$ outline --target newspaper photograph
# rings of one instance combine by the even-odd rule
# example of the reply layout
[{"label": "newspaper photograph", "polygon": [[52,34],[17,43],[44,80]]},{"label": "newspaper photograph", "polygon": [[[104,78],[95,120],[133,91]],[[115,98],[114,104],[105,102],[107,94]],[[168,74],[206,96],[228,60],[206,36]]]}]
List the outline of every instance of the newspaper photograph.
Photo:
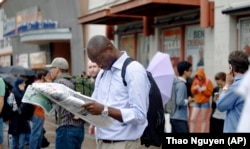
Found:
[{"label": "newspaper photograph", "polygon": [[48,113],[48,115],[52,114],[52,113],[54,109],[53,110],[54,105],[53,107],[53,102],[48,98],[42,94],[40,93],[30,86],[28,86],[22,100],[22,102],[29,103],[36,105],[37,105],[43,108],[47,115]]},{"label": "newspaper photograph", "polygon": [[[47,114],[51,113],[53,109],[53,104],[57,104],[61,106],[70,112],[89,123],[92,124],[97,127],[106,127],[106,128],[110,126],[113,120],[109,117],[104,117],[101,115],[93,115],[88,112],[84,107],[80,107],[85,103],[92,102],[94,99],[90,97],[80,94],[80,93],[73,90],[62,84],[56,83],[34,83],[28,87],[23,98],[23,102],[26,102],[41,106],[43,108],[44,108]],[[33,99],[34,95],[35,96],[41,97],[43,102],[39,101],[41,99],[39,98]],[[51,102],[50,106],[46,105]]]}]

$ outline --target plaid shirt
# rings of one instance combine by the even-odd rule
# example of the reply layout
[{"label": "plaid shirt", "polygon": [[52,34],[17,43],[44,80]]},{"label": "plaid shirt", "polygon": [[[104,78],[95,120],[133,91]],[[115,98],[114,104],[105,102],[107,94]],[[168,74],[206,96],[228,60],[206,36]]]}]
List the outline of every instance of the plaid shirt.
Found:
[{"label": "plaid shirt", "polygon": [[[83,126],[84,122],[82,119],[73,119],[74,115],[74,114],[71,113],[62,107],[57,105],[55,111],[56,109],[57,124],[60,126],[68,125],[79,126]],[[59,83],[64,85],[72,89],[74,89],[74,85],[72,81],[68,80],[69,79],[61,78],[60,77],[56,79],[53,83]]]}]

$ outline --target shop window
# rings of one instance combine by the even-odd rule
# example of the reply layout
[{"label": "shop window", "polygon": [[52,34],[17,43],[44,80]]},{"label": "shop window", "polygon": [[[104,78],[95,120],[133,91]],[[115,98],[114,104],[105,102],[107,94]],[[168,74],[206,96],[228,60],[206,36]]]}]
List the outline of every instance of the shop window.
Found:
[{"label": "shop window", "polygon": [[149,62],[148,53],[149,55],[149,36],[148,38],[146,37],[141,33],[137,35],[137,60],[146,68],[148,66]]},{"label": "shop window", "polygon": [[162,51],[170,55],[173,66],[174,69],[176,74],[178,74],[177,71],[177,63],[178,63],[180,59],[181,43],[181,29],[179,28],[175,28],[171,29],[163,30],[162,35]]},{"label": "shop window", "polygon": [[149,62],[148,58],[149,50],[149,38],[148,38],[143,35],[143,33],[135,33],[131,34],[123,35],[120,36],[119,49],[127,52],[129,56],[130,56],[138,61],[146,68]]},{"label": "shop window", "polygon": [[242,50],[244,50],[248,55],[250,60],[250,18],[248,17],[249,18],[244,18],[240,19],[240,20],[239,24],[240,22],[239,35],[239,49]]},{"label": "shop window", "polygon": [[121,36],[120,49],[120,50],[125,51],[127,52],[129,56],[135,59],[136,57],[136,41],[135,41],[136,39],[134,34],[129,34],[131,35],[125,35]]},{"label": "shop window", "polygon": [[[185,60],[189,61],[191,64],[192,62],[193,70],[195,70],[199,67],[204,67],[204,55],[203,57],[204,51],[204,29],[203,29],[198,25],[191,25],[185,27]],[[194,74],[197,71],[193,71]]]}]

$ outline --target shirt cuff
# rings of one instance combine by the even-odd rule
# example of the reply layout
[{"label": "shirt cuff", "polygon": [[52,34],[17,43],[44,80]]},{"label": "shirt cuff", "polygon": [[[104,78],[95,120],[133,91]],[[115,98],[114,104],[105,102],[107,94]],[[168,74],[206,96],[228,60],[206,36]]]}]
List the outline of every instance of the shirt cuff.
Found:
[{"label": "shirt cuff", "polygon": [[184,104],[185,106],[188,105],[188,99],[184,99]]},{"label": "shirt cuff", "polygon": [[121,112],[123,123],[126,123],[134,119],[135,119],[135,115],[134,112],[130,112],[133,110],[129,109],[122,109],[120,110]]}]

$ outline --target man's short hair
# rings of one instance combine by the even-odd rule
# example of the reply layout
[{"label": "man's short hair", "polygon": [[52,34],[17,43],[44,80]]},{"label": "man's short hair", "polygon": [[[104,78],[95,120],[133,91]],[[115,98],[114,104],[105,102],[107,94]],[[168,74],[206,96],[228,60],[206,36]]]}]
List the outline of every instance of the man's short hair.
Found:
[{"label": "man's short hair", "polygon": [[236,51],[232,51],[229,55],[228,62],[232,67],[233,71],[240,73],[244,73],[248,70],[249,64],[248,56],[247,55],[244,51],[238,50]]},{"label": "man's short hair", "polygon": [[177,68],[178,70],[179,76],[182,76],[184,73],[184,71],[189,71],[189,70],[192,65],[190,62],[186,61],[182,61],[177,64]]}]

